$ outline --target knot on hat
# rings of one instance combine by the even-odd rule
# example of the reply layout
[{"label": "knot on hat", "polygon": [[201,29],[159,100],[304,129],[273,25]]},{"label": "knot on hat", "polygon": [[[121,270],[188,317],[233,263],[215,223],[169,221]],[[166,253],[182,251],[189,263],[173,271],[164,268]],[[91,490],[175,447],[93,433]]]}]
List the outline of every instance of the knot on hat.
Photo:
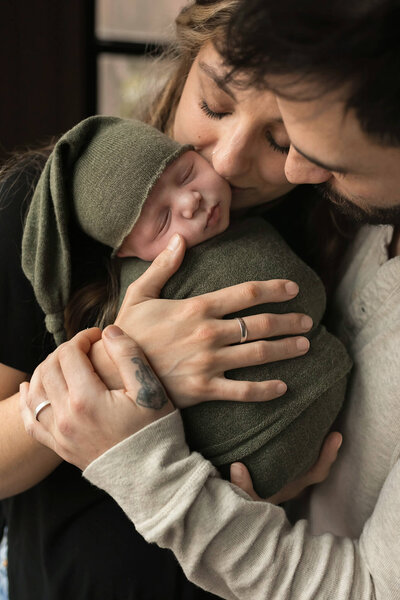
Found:
[{"label": "knot on hat", "polygon": [[64,311],[58,311],[58,312],[47,314],[45,317],[45,322],[47,330],[53,335],[57,346],[66,341],[66,334],[64,326]]}]

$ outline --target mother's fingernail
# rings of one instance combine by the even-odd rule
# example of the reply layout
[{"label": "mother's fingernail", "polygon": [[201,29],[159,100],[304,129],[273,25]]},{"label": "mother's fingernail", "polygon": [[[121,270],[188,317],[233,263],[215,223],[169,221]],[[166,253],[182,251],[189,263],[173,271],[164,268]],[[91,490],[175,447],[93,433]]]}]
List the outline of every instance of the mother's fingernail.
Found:
[{"label": "mother's fingernail", "polygon": [[118,326],[114,325],[110,325],[112,326],[108,326],[104,331],[104,335],[110,338],[114,338],[123,335],[123,332]]},{"label": "mother's fingernail", "polygon": [[174,234],[174,235],[170,240],[167,247],[169,250],[174,251],[177,249],[180,243],[180,237],[178,234]]},{"label": "mother's fingernail", "polygon": [[298,285],[296,283],[292,282],[288,282],[285,286],[286,290],[289,295],[294,295],[298,293],[299,289]]},{"label": "mother's fingernail", "polygon": [[278,394],[282,394],[286,392],[287,390],[287,385],[283,382],[277,383],[276,390]]},{"label": "mother's fingernail", "polygon": [[311,328],[313,324],[313,323],[312,319],[308,316],[303,316],[301,319],[301,325],[303,329],[307,330]]},{"label": "mother's fingernail", "polygon": [[296,342],[297,349],[300,351],[304,351],[308,350],[310,344],[307,338],[299,338]]}]

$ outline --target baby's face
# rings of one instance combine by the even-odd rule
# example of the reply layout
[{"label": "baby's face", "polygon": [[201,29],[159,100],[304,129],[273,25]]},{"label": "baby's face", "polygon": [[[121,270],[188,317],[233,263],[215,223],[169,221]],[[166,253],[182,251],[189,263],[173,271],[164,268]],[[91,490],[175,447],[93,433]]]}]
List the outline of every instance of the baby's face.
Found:
[{"label": "baby's face", "polygon": [[118,253],[120,257],[136,256],[144,260],[151,261],[166,247],[173,233],[180,233],[185,239],[188,247],[196,245],[222,232],[228,227],[231,196],[230,186],[212,167],[206,160],[194,151],[188,151],[168,166],[152,190],[132,231],[125,239]]}]

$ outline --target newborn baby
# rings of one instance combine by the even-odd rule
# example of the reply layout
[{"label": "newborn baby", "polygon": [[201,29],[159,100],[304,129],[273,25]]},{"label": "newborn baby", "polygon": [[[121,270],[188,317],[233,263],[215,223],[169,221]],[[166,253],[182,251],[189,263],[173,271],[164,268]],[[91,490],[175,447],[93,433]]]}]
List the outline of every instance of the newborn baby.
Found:
[{"label": "newborn baby", "polygon": [[320,447],[342,404],[351,363],[342,344],[319,324],[326,306],[324,288],[317,275],[297,257],[273,228],[261,219],[249,219],[229,229],[230,187],[192,147],[180,145],[145,123],[106,117],[92,117],[79,124],[60,139],[47,163],[37,187],[27,217],[23,240],[22,257],[23,268],[46,315],[46,324],[59,344],[65,337],[63,314],[71,293],[71,257],[75,249],[67,233],[70,220],[77,221],[86,234],[110,247],[111,260],[121,260],[121,301],[129,284],[146,270],[149,262],[166,246],[172,234],[178,232],[183,235],[189,248],[181,268],[164,287],[162,295],[167,298],[185,298],[246,281],[282,278],[294,280],[300,285],[300,294],[289,303],[262,305],[228,317],[240,317],[261,312],[305,312],[313,318],[314,326],[309,334],[311,349],[304,357],[226,372],[230,379],[261,381],[268,379],[282,379],[288,384],[288,391],[283,397],[264,403],[208,402],[182,411],[189,445],[211,460],[227,478],[231,462],[242,460],[250,470],[256,492],[265,496],[275,493],[286,483],[310,467],[317,459]]},{"label": "newborn baby", "polygon": [[173,233],[179,233],[184,237],[189,248],[202,242],[224,231],[229,226],[229,213],[231,198],[230,186],[223,178],[219,176],[207,161],[193,150],[188,150],[170,163],[151,190],[131,231],[126,237],[117,252],[118,257],[138,257],[147,261],[153,260],[166,246]]}]

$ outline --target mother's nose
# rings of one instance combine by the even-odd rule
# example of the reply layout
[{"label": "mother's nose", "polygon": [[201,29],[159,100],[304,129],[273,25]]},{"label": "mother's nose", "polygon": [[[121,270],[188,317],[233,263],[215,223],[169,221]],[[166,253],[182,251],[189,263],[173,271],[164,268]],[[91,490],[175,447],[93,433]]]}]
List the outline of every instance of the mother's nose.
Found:
[{"label": "mother's nose", "polygon": [[250,170],[252,162],[252,153],[250,140],[246,137],[242,135],[237,135],[233,134],[224,136],[224,138],[220,139],[211,152],[211,163],[216,172],[224,178],[229,179],[245,174]]}]

